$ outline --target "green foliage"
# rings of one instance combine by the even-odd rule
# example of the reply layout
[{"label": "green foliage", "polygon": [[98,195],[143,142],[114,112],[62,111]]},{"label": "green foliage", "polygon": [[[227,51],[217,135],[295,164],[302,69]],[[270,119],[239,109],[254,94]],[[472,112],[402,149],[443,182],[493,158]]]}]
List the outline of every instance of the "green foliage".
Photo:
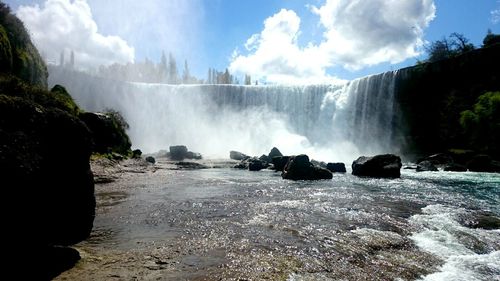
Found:
[{"label": "green foliage", "polygon": [[[48,72],[46,66],[37,50],[31,42],[30,37],[23,24],[11,11],[9,7],[5,4],[0,2],[0,56],[2,64],[1,71],[9,72],[27,82],[35,84],[43,87],[47,87],[47,80]],[[8,57],[8,46],[10,46],[10,60]],[[6,62],[5,66],[2,56],[6,58]]]},{"label": "green foliage", "polygon": [[114,134],[116,139],[118,140],[112,148],[112,151],[119,153],[123,155],[128,156],[132,155],[131,146],[131,142],[126,132],[127,129],[129,129],[129,125],[121,114],[121,113],[115,110],[111,109],[107,109],[105,113],[110,119],[112,123],[113,134]]},{"label": "green foliage", "polygon": [[460,123],[471,145],[478,150],[488,152],[498,155],[498,145],[500,142],[500,92],[487,92],[479,97],[476,104],[474,104],[473,109],[461,112],[460,119]]},{"label": "green foliage", "polygon": [[498,34],[494,34],[490,31],[492,30],[488,30],[488,32],[484,39],[483,40],[483,47],[486,47],[494,45],[500,43],[500,35]]},{"label": "green foliage", "polygon": [[456,33],[452,33],[448,38],[444,37],[442,40],[438,40],[432,43],[426,47],[427,52],[429,56],[428,58],[428,62],[433,62],[458,56],[467,52],[471,51],[475,49],[474,45],[470,43],[469,39],[465,38],[462,34]]},{"label": "green foliage", "polygon": [[77,115],[80,111],[78,107],[65,89],[61,86],[56,86],[50,92],[39,86],[33,86],[11,75],[0,75],[0,94],[3,94],[7,96],[19,97],[35,103],[43,107],[57,108],[67,112],[73,115]]}]

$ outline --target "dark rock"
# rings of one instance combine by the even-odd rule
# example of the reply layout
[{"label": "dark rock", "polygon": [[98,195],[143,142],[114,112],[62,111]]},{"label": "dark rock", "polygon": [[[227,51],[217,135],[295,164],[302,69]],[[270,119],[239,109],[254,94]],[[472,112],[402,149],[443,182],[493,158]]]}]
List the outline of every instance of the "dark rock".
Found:
[{"label": "dark rock", "polygon": [[379,155],[371,157],[366,157],[364,156],[360,157],[352,163],[352,175],[363,176],[375,177],[388,178],[400,178],[400,170],[402,166],[400,157],[395,155],[389,154]]},{"label": "dark rock", "polygon": [[188,151],[186,155],[186,159],[191,159],[200,160],[202,159],[202,155],[199,153]]},{"label": "dark rock", "polygon": [[431,161],[421,161],[417,166],[416,172],[431,171],[438,171],[438,170]]},{"label": "dark rock", "polygon": [[487,155],[478,155],[474,157],[473,158],[473,159],[467,163],[467,167],[469,171],[476,172],[500,172],[500,163],[496,161],[494,161]]},{"label": "dark rock", "polygon": [[267,162],[271,162],[274,157],[279,157],[283,156],[281,152],[280,152],[278,148],[274,147],[273,147],[268,155],[268,156],[270,160],[270,161]]},{"label": "dark rock", "polygon": [[170,146],[169,149],[169,155],[170,159],[175,160],[182,160],[187,158],[188,154],[188,150],[186,146],[182,145],[179,145],[175,146]]},{"label": "dark rock", "polygon": [[309,160],[309,157],[306,155],[291,156],[282,173],[282,179],[299,180],[313,180],[328,179],[332,179],[332,173],[326,169],[314,166]]},{"label": "dark rock", "polygon": [[250,158],[250,157],[245,154],[242,153],[237,151],[230,151],[230,159],[237,160],[244,160]]},{"label": "dark rock", "polygon": [[94,144],[93,151],[104,154],[108,153],[115,152],[125,155],[129,153],[131,145],[130,140],[124,130],[111,116],[104,113],[95,113],[87,112],[79,115],[80,120],[84,122],[91,131]]},{"label": "dark rock", "polygon": [[239,163],[237,164],[232,168],[239,169],[248,169],[249,167],[249,163],[247,161],[243,160]]},{"label": "dark rock", "polygon": [[180,169],[187,169],[191,170],[200,169],[208,169],[209,167],[205,165],[199,163],[193,162],[187,162],[184,161],[175,163]]},{"label": "dark rock", "polygon": [[[9,235],[13,235],[9,241],[20,240],[31,245],[70,245],[86,239],[92,229],[95,211],[94,183],[89,163],[92,143],[91,134],[85,125],[77,118],[64,111],[53,108],[44,108],[28,100],[0,95],[0,168],[6,198],[22,198],[20,209],[10,214],[2,226],[9,231]],[[29,214],[29,224],[27,220],[25,214]]]},{"label": "dark rock", "polygon": [[272,162],[276,171],[283,171],[290,158],[290,156],[278,156],[272,158]]},{"label": "dark rock", "polygon": [[491,230],[500,229],[500,218],[491,213],[485,212],[481,212],[479,213],[469,214],[459,218],[460,223],[465,226],[471,228],[477,229],[478,228],[482,229]]},{"label": "dark rock", "polygon": [[268,163],[259,159],[253,158],[248,160],[248,167],[249,171],[259,171],[268,167]]},{"label": "dark rock", "polygon": [[140,158],[142,154],[142,151],[140,149],[136,149],[132,151],[132,158],[137,159],[135,158]]},{"label": "dark rock", "polygon": [[319,161],[312,159],[309,161],[315,166],[319,167],[324,168],[326,169],[327,167],[327,163],[323,162],[324,161]]},{"label": "dark rock", "polygon": [[328,163],[326,167],[328,170],[334,173],[346,173],[346,168],[344,163]]},{"label": "dark rock", "polygon": [[444,167],[444,171],[459,172],[465,172],[467,171],[467,167],[459,164],[455,164],[454,162],[454,164],[450,164]]},{"label": "dark rock", "polygon": [[419,164],[426,161],[436,166],[447,165],[454,163],[454,162],[453,158],[449,155],[444,153],[437,153],[439,154],[434,154],[419,160],[418,162],[417,160],[417,164]]},{"label": "dark rock", "polygon": [[270,157],[266,155],[261,155],[258,159],[267,163],[271,163],[272,162],[272,158],[268,158]]},{"label": "dark rock", "polygon": [[154,157],[150,156],[149,156],[145,158],[146,161],[150,163],[155,164],[156,161]]}]

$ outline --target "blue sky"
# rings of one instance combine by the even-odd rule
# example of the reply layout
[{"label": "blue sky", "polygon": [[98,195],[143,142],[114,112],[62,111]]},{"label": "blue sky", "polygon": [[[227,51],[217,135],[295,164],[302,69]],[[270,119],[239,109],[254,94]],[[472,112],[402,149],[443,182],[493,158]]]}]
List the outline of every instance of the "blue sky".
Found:
[{"label": "blue sky", "polygon": [[[10,0],[5,2],[16,12],[20,5],[28,6],[39,5],[38,10],[25,10],[18,13],[30,29],[39,47],[46,56],[54,57],[60,48],[76,49],[77,58],[88,59],[87,64],[109,63],[113,61],[142,60],[146,57],[158,62],[162,51],[172,52],[179,61],[188,60],[192,73],[201,78],[205,78],[208,67],[214,67],[221,70],[228,67],[238,73],[253,72],[255,76],[262,75],[261,79],[270,81],[283,78],[299,79],[303,76],[308,79],[315,75],[349,80],[371,74],[412,65],[419,59],[425,59],[425,54],[415,55],[416,49],[404,49],[414,40],[435,41],[456,31],[463,34],[479,47],[488,29],[500,34],[500,23],[494,20],[495,11],[500,9],[500,2],[496,0],[408,0],[416,5],[395,9],[377,10],[376,6],[363,8],[359,5],[370,5],[375,1],[360,1],[356,9],[349,14],[337,11],[337,17],[329,15],[328,2],[331,6],[338,2],[349,2],[344,0],[145,0],[140,3],[129,0],[87,0],[50,0],[61,6],[74,8],[72,19],[81,15],[83,19],[75,25],[74,33],[84,35],[89,22],[95,24],[91,40],[70,35],[66,42],[49,42],[46,34],[54,31],[46,29],[51,26],[59,27],[67,22],[63,19],[57,24],[51,25],[43,15],[45,1]],[[402,45],[389,47],[379,42],[378,37],[362,39],[371,32],[357,34],[358,38],[340,37],[349,40],[358,50],[346,53],[336,49],[336,36],[326,34],[330,31],[351,30],[349,25],[357,26],[356,11],[365,12],[357,19],[361,21],[370,20],[368,24],[379,24],[380,17],[389,17],[394,19],[415,17],[415,21],[422,29],[421,37],[402,40],[403,36],[412,36],[407,32],[398,37],[398,23],[374,26],[374,33],[391,36]],[[428,7],[432,4],[436,5],[433,20],[424,19],[419,13],[430,14],[430,10],[422,11],[419,6]],[[293,36],[294,42],[281,44],[272,37],[283,35],[278,29],[286,26],[283,40]],[[253,34],[259,35],[248,51],[244,45]],[[381,48],[392,55],[381,56],[375,54]],[[90,8],[89,13],[79,13],[86,5]],[[277,43],[278,50],[269,50],[273,43]],[[334,17],[334,24],[329,27],[325,24]],[[292,51],[280,53],[279,46]],[[385,25],[393,29],[389,33],[384,32]],[[283,75],[274,75],[273,71],[283,71]],[[273,54],[278,54],[279,60],[272,60]],[[381,3],[392,2],[388,0],[376,0]],[[67,8],[57,14],[63,16]],[[92,40],[96,41],[95,46],[89,44]],[[264,22],[268,20],[266,32]],[[315,68],[315,63],[323,66]],[[89,50],[81,49],[88,45]],[[96,59],[90,58],[95,53]],[[380,38],[381,42],[388,38]]]}]

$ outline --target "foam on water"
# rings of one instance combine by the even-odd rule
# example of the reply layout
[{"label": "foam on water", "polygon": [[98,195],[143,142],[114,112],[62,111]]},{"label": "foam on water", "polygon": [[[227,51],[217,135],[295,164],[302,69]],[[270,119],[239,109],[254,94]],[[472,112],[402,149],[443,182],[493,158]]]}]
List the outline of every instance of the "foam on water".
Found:
[{"label": "foam on water", "polygon": [[442,206],[444,205],[430,205],[422,209],[422,214],[415,215],[410,218],[410,222],[415,226],[421,230],[410,237],[422,249],[440,257],[445,262],[438,272],[424,277],[423,280],[435,281],[440,280],[491,280],[492,276],[496,276],[496,280],[500,280],[500,252],[495,244],[500,240],[500,230],[495,230],[473,229],[462,226],[458,220],[458,216],[465,214],[467,210],[461,208]]}]

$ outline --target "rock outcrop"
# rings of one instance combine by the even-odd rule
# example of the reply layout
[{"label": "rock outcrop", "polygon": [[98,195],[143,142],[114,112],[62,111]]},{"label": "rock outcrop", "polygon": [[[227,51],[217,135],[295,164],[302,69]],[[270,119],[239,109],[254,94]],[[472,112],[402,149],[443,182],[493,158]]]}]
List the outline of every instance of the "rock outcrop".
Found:
[{"label": "rock outcrop", "polygon": [[383,155],[378,155],[371,157],[366,157],[364,156],[360,157],[352,163],[352,174],[358,176],[378,177],[383,178],[400,178],[400,170],[402,166],[401,159],[400,157],[392,154],[385,154]]},{"label": "rock outcrop", "polygon": [[326,169],[315,166],[311,163],[308,156],[301,154],[303,155],[291,156],[282,173],[282,179],[299,180],[313,180],[328,179],[332,179],[332,173]]},{"label": "rock outcrop", "polygon": [[328,163],[326,167],[328,170],[334,173],[346,173],[346,168],[344,163]]}]

